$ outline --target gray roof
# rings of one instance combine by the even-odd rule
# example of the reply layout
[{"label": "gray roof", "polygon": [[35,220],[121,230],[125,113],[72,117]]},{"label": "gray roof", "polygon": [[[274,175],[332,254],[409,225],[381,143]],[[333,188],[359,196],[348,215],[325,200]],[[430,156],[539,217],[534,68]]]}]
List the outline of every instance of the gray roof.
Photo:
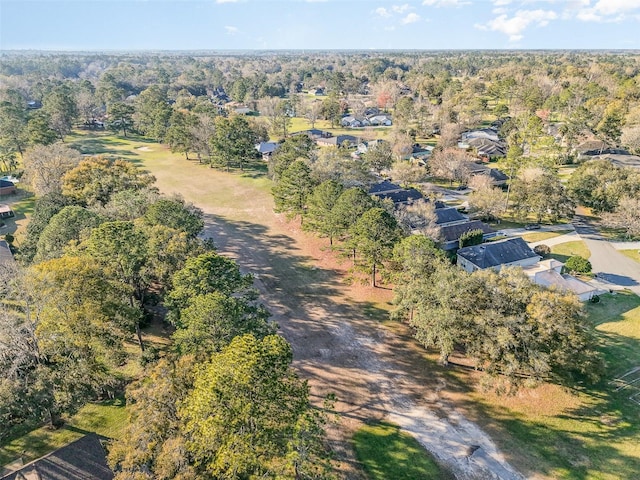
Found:
[{"label": "gray roof", "polygon": [[379,193],[398,191],[402,190],[401,186],[394,184],[388,180],[385,180],[373,186],[369,189],[369,194],[381,194]]},{"label": "gray roof", "polygon": [[457,255],[467,260],[481,269],[489,268],[512,263],[531,258],[539,257],[522,238],[517,237],[495,242],[487,243],[479,245],[467,247],[458,250]]},{"label": "gray roof", "polygon": [[388,199],[392,200],[394,204],[409,203],[419,199],[423,198],[423,196],[420,192],[415,189],[404,190],[379,193],[375,195],[382,200]]},{"label": "gray roof", "polygon": [[41,480],[112,480],[114,476],[106,461],[106,454],[98,436],[94,434],[89,434],[48,455],[26,465],[19,470],[3,477],[2,480],[21,480],[27,478],[37,478]]},{"label": "gray roof", "polygon": [[356,147],[359,142],[359,138],[349,135],[338,135],[338,136],[326,138],[321,137],[316,139],[317,143],[321,143],[327,145],[333,145],[340,146],[344,144],[345,142],[349,142],[350,146]]},{"label": "gray roof", "polygon": [[260,143],[256,145],[256,148],[259,153],[264,154],[273,153],[278,147],[278,143],[276,142],[260,142]]},{"label": "gray roof", "polygon": [[[440,228],[441,235],[445,242],[457,241],[465,233],[474,230],[482,230],[485,235],[496,232],[490,226],[478,220],[468,221],[468,222],[442,226]],[[436,214],[439,212],[436,209]]]},{"label": "gray roof", "polygon": [[440,225],[455,222],[459,222],[467,219],[454,207],[449,207],[447,208],[439,208],[435,210],[436,217],[436,224]]}]

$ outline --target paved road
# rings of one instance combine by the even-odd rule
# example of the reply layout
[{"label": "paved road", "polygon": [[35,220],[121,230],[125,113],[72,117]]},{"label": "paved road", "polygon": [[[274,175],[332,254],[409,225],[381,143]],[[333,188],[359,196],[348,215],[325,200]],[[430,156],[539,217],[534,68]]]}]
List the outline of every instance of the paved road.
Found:
[{"label": "paved road", "polygon": [[577,232],[587,245],[591,253],[590,261],[593,268],[593,272],[597,273],[598,277],[629,289],[640,296],[640,265],[617,251],[612,244],[602,237],[594,226],[589,223],[589,218],[577,215],[574,219],[573,224]]}]

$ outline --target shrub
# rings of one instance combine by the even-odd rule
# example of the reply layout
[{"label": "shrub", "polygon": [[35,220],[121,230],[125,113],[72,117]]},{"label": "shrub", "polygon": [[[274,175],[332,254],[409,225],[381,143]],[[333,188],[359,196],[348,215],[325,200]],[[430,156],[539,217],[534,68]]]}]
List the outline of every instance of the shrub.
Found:
[{"label": "shrub", "polygon": [[589,301],[592,303],[598,303],[600,302],[600,298],[599,295],[593,295],[590,299]]},{"label": "shrub", "polygon": [[543,257],[543,258],[548,256],[551,252],[551,250],[549,246],[542,244],[538,245],[533,248],[534,253]]},{"label": "shrub", "polygon": [[463,248],[469,246],[478,245],[483,242],[483,232],[480,228],[475,230],[471,230],[462,234],[459,239],[459,248]]},{"label": "shrub", "polygon": [[8,233],[5,235],[5,239],[8,244],[12,244],[15,238],[13,237],[15,236],[10,233]]},{"label": "shrub", "polygon": [[565,267],[568,271],[578,273],[590,273],[592,269],[591,263],[586,259],[580,256],[572,256],[565,262]]}]

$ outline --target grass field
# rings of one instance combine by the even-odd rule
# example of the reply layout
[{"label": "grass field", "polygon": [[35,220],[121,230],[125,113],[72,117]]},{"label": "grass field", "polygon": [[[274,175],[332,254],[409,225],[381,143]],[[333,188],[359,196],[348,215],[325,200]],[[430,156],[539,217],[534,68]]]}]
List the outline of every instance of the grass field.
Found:
[{"label": "grass field", "polygon": [[640,425],[638,421],[640,406],[629,399],[630,391],[624,390],[616,392],[610,381],[632,368],[640,365],[640,298],[632,294],[622,293],[615,295],[603,295],[599,304],[587,304],[586,308],[590,321],[596,326],[607,365],[603,380],[593,388],[564,389],[553,385],[543,385],[536,389],[520,391],[516,396],[500,396],[478,390],[470,394],[474,401],[472,408],[478,408],[489,422],[488,429],[494,429],[495,437],[510,443],[501,446],[516,457],[523,451],[531,458],[519,467],[531,475],[536,474],[555,479],[588,480],[613,480],[637,478],[640,467]]},{"label": "grass field", "polygon": [[0,466],[5,465],[21,457],[26,462],[36,459],[81,437],[90,432],[94,432],[105,437],[118,439],[127,423],[127,415],[123,398],[108,402],[88,404],[75,415],[61,429],[52,429],[48,427],[42,427],[20,436],[0,447]]},{"label": "grass field", "polygon": [[443,471],[433,459],[415,439],[409,435],[400,431],[398,426],[382,422],[364,426],[358,430],[353,438],[354,447],[358,458],[371,480],[413,480],[417,479],[428,480],[440,480],[453,479],[454,477]]},{"label": "grass field", "polygon": [[640,263],[640,250],[636,249],[627,249],[625,250],[619,250],[619,254],[620,253],[634,260],[635,261]]},{"label": "grass field", "polygon": [[[325,120],[317,120],[315,123],[314,128],[331,132],[334,136],[341,135],[351,135],[357,137],[376,139],[387,139],[391,131],[391,127],[352,128],[332,127],[329,121]],[[293,117],[291,120],[291,124],[289,130],[292,133],[301,131],[311,129],[311,125],[305,118]]]},{"label": "grass field", "polygon": [[562,231],[548,232],[539,232],[529,233],[521,236],[525,241],[531,243],[546,240],[560,236],[571,232],[571,230],[560,230]]},{"label": "grass field", "polygon": [[555,259],[564,263],[569,258],[573,256],[580,256],[587,259],[592,255],[585,242],[581,240],[577,241],[574,241],[562,243],[551,247],[551,253],[550,257]]}]

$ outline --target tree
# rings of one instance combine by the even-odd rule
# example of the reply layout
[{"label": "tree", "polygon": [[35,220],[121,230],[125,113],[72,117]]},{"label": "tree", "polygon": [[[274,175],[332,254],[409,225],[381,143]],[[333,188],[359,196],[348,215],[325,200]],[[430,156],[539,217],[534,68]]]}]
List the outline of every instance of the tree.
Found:
[{"label": "tree", "polygon": [[103,206],[107,204],[115,193],[127,190],[137,190],[145,188],[152,184],[155,180],[153,176],[138,169],[132,163],[119,159],[113,160],[103,157],[94,157],[82,161],[74,168],[62,176],[62,193],[76,202],[88,206],[98,205]]},{"label": "tree", "polygon": [[580,256],[571,256],[565,263],[565,268],[569,271],[573,273],[590,273],[592,269],[591,263],[586,259]]},{"label": "tree", "polygon": [[374,145],[370,146],[367,151],[363,156],[366,163],[369,167],[378,173],[382,171],[390,168],[393,162],[393,154],[391,144],[385,141],[379,141]]},{"label": "tree", "polygon": [[479,245],[483,242],[484,238],[484,232],[480,229],[475,229],[477,230],[472,230],[465,232],[460,236],[459,241],[459,248],[463,248],[467,246]]},{"label": "tree", "polygon": [[61,141],[70,132],[74,121],[78,114],[77,105],[71,89],[67,85],[62,85],[53,89],[43,100],[43,110],[50,116],[50,126],[58,135]]},{"label": "tree", "polygon": [[213,159],[212,167],[214,164],[225,167],[227,172],[233,164],[238,165],[243,169],[246,159],[251,156],[255,156],[255,145],[257,141],[256,134],[247,120],[241,116],[235,116],[229,119],[224,117],[217,117],[215,120],[215,131],[213,136],[210,140]]},{"label": "tree", "polygon": [[287,101],[276,97],[268,97],[259,100],[258,103],[260,114],[268,119],[269,130],[272,134],[285,138],[291,123],[291,118],[288,109],[289,106]]},{"label": "tree", "polygon": [[274,152],[269,161],[268,166],[269,177],[275,182],[278,182],[281,175],[293,162],[299,159],[310,160],[315,154],[316,147],[312,139],[306,135],[297,135],[286,138],[283,142],[279,144],[279,148]]},{"label": "tree", "polygon": [[27,123],[26,132],[28,143],[32,145],[50,145],[54,143],[58,140],[58,135],[50,126],[51,121],[49,116],[46,112],[38,111],[31,115]]},{"label": "tree", "polygon": [[376,202],[367,192],[360,188],[354,187],[343,191],[337,200],[332,210],[332,214],[337,227],[337,231],[342,240],[348,239],[351,235],[352,228],[361,216],[370,209],[379,205]]},{"label": "tree", "polygon": [[629,196],[624,196],[620,198],[617,206],[613,212],[605,212],[602,216],[602,221],[604,225],[613,228],[618,228],[624,230],[628,238],[631,238],[640,236],[640,198],[637,196],[633,197]]},{"label": "tree", "polygon": [[363,260],[365,265],[370,268],[371,276],[371,286],[376,288],[376,270],[379,265],[390,258],[394,245],[401,237],[399,228],[394,217],[382,208],[372,208],[363,214],[353,227],[353,243]]},{"label": "tree", "polygon": [[408,185],[423,182],[427,177],[427,172],[424,167],[413,164],[405,160],[398,160],[393,163],[389,172],[391,178],[403,185]]},{"label": "tree", "polygon": [[66,206],[70,204],[70,200],[58,193],[50,193],[36,199],[33,211],[26,229],[26,237],[22,243],[20,249],[20,258],[27,263],[31,262],[37,251],[37,246],[41,233],[48,225],[52,217],[60,211]]},{"label": "tree", "polygon": [[172,289],[166,297],[165,304],[173,313],[173,319],[179,317],[181,309],[185,308],[192,297],[218,292],[228,296],[234,293],[246,293],[253,281],[251,275],[243,275],[235,262],[214,252],[207,252],[195,257],[187,259],[184,267],[173,275],[172,282]]},{"label": "tree", "polygon": [[339,227],[335,220],[333,209],[344,189],[341,184],[333,180],[327,180],[314,188],[312,193],[309,198],[307,211],[304,225],[305,229],[319,233],[320,236],[329,237],[330,241],[330,245],[333,245],[333,238],[340,233]]},{"label": "tree", "polygon": [[554,173],[538,168],[529,168],[522,171],[517,178],[512,181],[511,191],[514,208],[522,219],[533,213],[538,223],[547,216],[551,221],[556,221],[561,218],[572,218],[574,211],[575,205],[569,197],[565,187]]},{"label": "tree", "polygon": [[152,85],[141,92],[135,100],[135,112],[133,116],[137,129],[145,135],[150,137],[160,142],[164,141],[169,125],[169,121],[171,114],[171,108],[168,104],[168,99],[163,88],[157,85]]},{"label": "tree", "polygon": [[[106,273],[127,286],[129,309],[138,311],[144,304],[144,296],[149,280],[143,275],[148,256],[146,235],[131,222],[123,221],[115,221],[113,222],[106,222],[93,229],[86,243],[87,251],[96,262],[104,268]],[[141,331],[141,315],[138,315],[133,324],[140,348],[143,352],[145,348]]]},{"label": "tree", "polygon": [[193,124],[189,126],[189,132],[191,136],[192,146],[198,157],[199,162],[203,164],[203,158],[206,159],[206,163],[212,163],[212,153],[211,140],[215,133],[215,123],[214,116],[204,113],[199,113],[195,118]]},{"label": "tree", "polygon": [[278,182],[274,185],[272,189],[275,205],[275,211],[278,213],[286,213],[288,218],[293,218],[297,216],[303,216],[306,211],[308,198],[313,190],[314,183],[311,177],[311,170],[307,164],[301,160],[296,160],[283,172]]},{"label": "tree", "polygon": [[451,148],[436,152],[429,158],[429,167],[430,173],[434,176],[448,180],[453,184],[454,181],[465,183],[469,180],[471,172],[471,165],[474,160],[464,152],[456,148]]},{"label": "tree", "polygon": [[191,128],[194,123],[194,117],[190,114],[186,114],[178,110],[174,110],[169,121],[170,125],[167,131],[165,140],[169,145],[172,152],[184,153],[187,160],[189,159],[188,152],[192,149],[193,141],[191,133]]},{"label": "tree", "polygon": [[342,109],[340,103],[333,94],[328,97],[322,101],[321,108],[322,115],[325,120],[329,120],[332,127],[339,125],[342,113]]},{"label": "tree", "polygon": [[110,103],[107,109],[107,116],[109,120],[108,126],[115,131],[122,130],[123,137],[127,137],[127,132],[130,132],[133,126],[133,117],[135,110],[133,106],[122,102],[113,102],[115,103]]},{"label": "tree", "polygon": [[62,177],[79,164],[81,160],[80,152],[60,144],[46,146],[36,146],[26,151],[24,159],[25,179],[31,186],[37,196],[43,196],[49,194],[60,193],[62,188]]},{"label": "tree", "polygon": [[622,197],[627,196],[634,197],[640,195],[640,173],[630,168],[620,168],[613,165],[608,160],[593,160],[582,164],[575,170],[567,183],[567,187],[573,198],[582,204],[593,209],[597,213],[614,211],[618,205]]},{"label": "tree", "polygon": [[37,244],[37,253],[34,259],[35,262],[56,258],[63,256],[65,252],[65,247],[72,241],[78,243],[87,238],[92,228],[100,224],[101,218],[96,214],[84,208],[77,206],[66,206],[58,213],[53,216],[40,235]]},{"label": "tree", "polygon": [[261,340],[249,335],[234,338],[229,346],[211,357],[211,361],[197,372],[193,390],[187,395],[178,412],[185,419],[185,430],[194,459],[210,476],[218,478],[244,478],[273,475],[279,463],[282,468],[298,419],[309,409],[307,384],[298,379],[290,367],[292,356],[291,348],[283,338],[278,336],[268,336]]},{"label": "tree", "polygon": [[177,230],[185,232],[190,238],[194,238],[204,229],[203,214],[202,210],[191,204],[187,204],[183,199],[177,198],[170,199],[162,198],[156,201],[149,206],[143,217],[144,221],[150,225],[164,225]]},{"label": "tree", "polygon": [[12,152],[17,152],[22,156],[26,147],[27,141],[27,117],[25,109],[23,105],[3,100],[0,104],[0,146],[7,149]]},{"label": "tree", "polygon": [[325,147],[320,150],[315,157],[311,160],[310,165],[314,182],[321,183],[328,180],[334,180],[346,187],[359,186],[366,185],[372,183],[372,176],[368,165],[365,160],[351,157],[349,150],[341,147]]},{"label": "tree", "polygon": [[544,258],[550,255],[551,251],[550,247],[544,244],[539,244],[541,245],[536,245],[533,249],[534,253]]},{"label": "tree", "polygon": [[275,333],[274,326],[268,323],[269,312],[261,305],[255,306],[243,299],[228,296],[218,292],[214,292],[193,297],[185,307],[181,309],[179,319],[176,323],[176,330],[172,337],[175,343],[175,347],[181,355],[190,354],[203,359],[207,359],[214,353],[225,347],[237,336],[245,334],[251,334],[260,339]]},{"label": "tree", "polygon": [[304,111],[304,116],[307,120],[311,128],[314,129],[316,121],[318,120],[321,114],[323,106],[321,102],[314,99],[306,104]]},{"label": "tree", "polygon": [[631,152],[636,154],[640,154],[640,126],[635,126],[622,129],[621,141],[622,145],[626,146]]},{"label": "tree", "polygon": [[478,216],[484,220],[492,220],[498,218],[505,208],[505,200],[504,195],[500,189],[492,185],[492,179],[487,175],[477,175],[471,178],[469,184],[473,191],[468,195],[468,201],[470,212]]}]

